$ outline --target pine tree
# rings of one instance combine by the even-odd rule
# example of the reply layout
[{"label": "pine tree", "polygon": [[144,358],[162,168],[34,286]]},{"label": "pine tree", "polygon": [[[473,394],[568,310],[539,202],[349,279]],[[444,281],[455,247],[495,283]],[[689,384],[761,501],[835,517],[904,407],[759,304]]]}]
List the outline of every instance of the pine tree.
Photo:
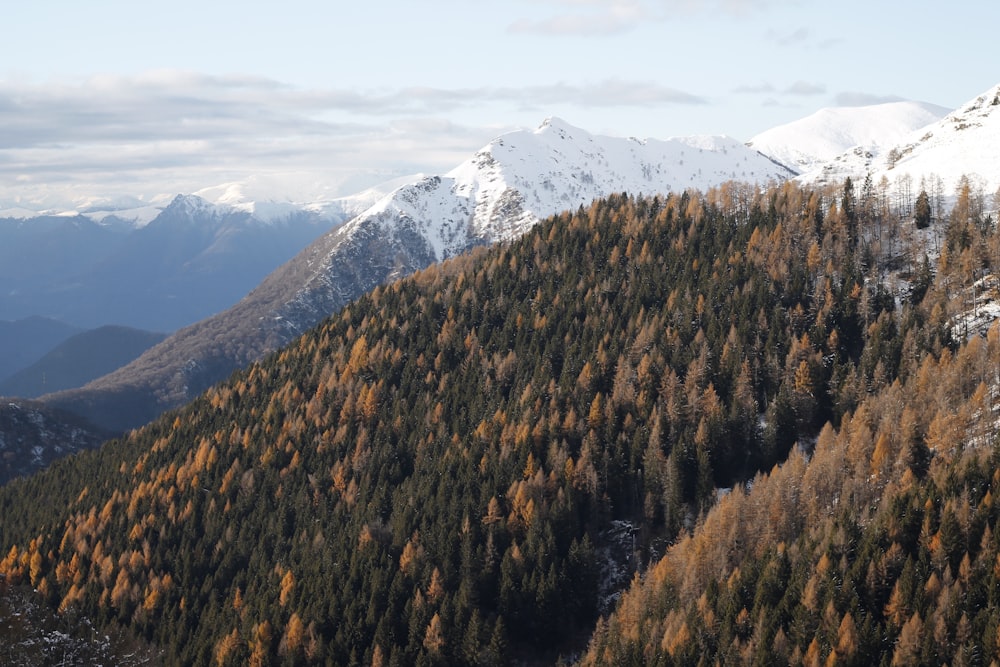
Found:
[{"label": "pine tree", "polygon": [[930,226],[932,218],[932,214],[929,196],[925,190],[921,190],[917,197],[914,210],[914,220],[915,226],[919,229],[924,229]]}]

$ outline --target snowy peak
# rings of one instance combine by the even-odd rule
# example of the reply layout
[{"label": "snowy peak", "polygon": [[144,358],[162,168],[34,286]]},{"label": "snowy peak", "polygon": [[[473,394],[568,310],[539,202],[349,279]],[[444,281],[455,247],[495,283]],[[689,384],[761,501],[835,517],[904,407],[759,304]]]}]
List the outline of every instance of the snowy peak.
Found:
[{"label": "snowy peak", "polygon": [[883,144],[882,150],[875,152],[848,151],[800,178],[807,182],[839,182],[848,176],[859,177],[869,175],[876,183],[884,176],[891,182],[910,179],[914,184],[926,179],[940,180],[946,194],[951,194],[963,176],[975,177],[988,192],[994,192],[1000,184],[1000,162],[995,158],[1000,152],[1000,85],[994,87],[931,124],[915,130],[892,144]]},{"label": "snowy peak", "polygon": [[201,197],[196,195],[186,195],[178,194],[163,211],[163,214],[186,216],[192,217],[213,216],[217,215],[219,211],[217,206],[210,203]]},{"label": "snowy peak", "polygon": [[667,194],[692,188],[704,190],[730,180],[761,184],[790,178],[795,174],[754,150],[726,137],[684,137],[663,141],[593,135],[558,118],[549,118],[537,128],[502,134],[446,174],[419,178],[392,190],[359,215],[321,237],[273,275],[244,301],[257,303],[254,310],[274,313],[261,321],[270,340],[284,342],[365,292],[476,246],[518,238],[544,217],[589,205],[593,200],[622,192],[637,195]]},{"label": "snowy peak", "polygon": [[807,117],[766,131],[752,138],[748,145],[801,173],[809,172],[847,152],[865,155],[880,155],[915,131],[939,120],[949,111],[945,108],[927,103],[904,101],[857,107],[839,107],[822,109]]},{"label": "snowy peak", "polygon": [[448,173],[401,186],[348,224],[347,229],[358,229],[376,220],[381,224],[406,228],[423,238],[436,261],[457,254],[472,245],[510,239],[520,235],[539,220],[550,215],[589,204],[592,200],[616,192],[663,194],[691,187],[705,189],[731,179],[762,183],[792,177],[792,172],[728,137],[682,137],[664,141],[631,139],[594,135],[553,116],[542,123],[537,129],[517,131],[501,135]]}]

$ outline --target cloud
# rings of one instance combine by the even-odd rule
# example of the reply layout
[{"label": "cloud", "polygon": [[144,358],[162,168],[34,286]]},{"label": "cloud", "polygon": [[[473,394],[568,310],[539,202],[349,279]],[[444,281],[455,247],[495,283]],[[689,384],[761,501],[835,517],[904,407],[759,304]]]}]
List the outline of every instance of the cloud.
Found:
[{"label": "cloud", "polygon": [[765,94],[772,94],[776,92],[775,87],[769,83],[761,83],[763,84],[751,85],[742,85],[732,90],[737,94],[750,94],[754,95]]},{"label": "cloud", "polygon": [[827,91],[824,84],[815,84],[802,81],[797,81],[783,91],[785,95],[806,96],[810,96],[823,94]]},{"label": "cloud", "polygon": [[217,77],[165,72],[132,78],[104,77],[73,85],[35,87],[0,84],[0,152],[31,147],[57,147],[81,142],[220,141],[258,136],[280,141],[289,137],[354,135],[374,117],[403,117],[433,115],[465,108],[505,104],[529,108],[559,104],[592,107],[649,107],[676,104],[704,104],[705,100],[694,94],[649,82],[610,79],[586,84],[559,83],[539,86],[454,88],[412,87],[388,90],[300,90],[270,80],[234,77]]},{"label": "cloud", "polygon": [[766,38],[780,46],[784,47],[795,46],[801,44],[808,43],[810,36],[809,28],[801,27],[789,33],[779,33],[773,30],[769,30],[766,34]]},{"label": "cloud", "polygon": [[848,91],[839,93],[835,96],[834,101],[837,106],[866,106],[886,103],[903,101],[904,98],[894,95],[881,95],[862,92]]},{"label": "cloud", "polygon": [[826,86],[822,84],[815,84],[802,81],[798,81],[779,91],[774,85],[766,82],[754,85],[743,85],[739,86],[732,91],[736,94],[753,95],[765,95],[772,96],[776,94],[784,96],[810,96],[824,94],[826,91]]},{"label": "cloud", "polygon": [[[370,173],[370,184],[409,172],[448,170],[497,135],[513,128],[509,124],[516,111],[537,112],[537,123],[555,108],[653,108],[706,103],[695,94],[649,82],[613,79],[581,84],[561,82],[546,86],[445,88],[417,87],[372,90],[332,89],[303,90],[269,79],[241,76],[211,76],[190,72],[163,70],[132,77],[95,77],[82,82],[40,85],[0,82],[0,201],[45,198],[59,190],[79,197],[117,193],[140,196],[191,191],[252,176],[322,184],[323,192],[360,184],[359,174]],[[499,118],[501,124],[485,125],[489,120],[463,124],[440,119],[464,114]]]},{"label": "cloud", "polygon": [[708,103],[705,99],[696,95],[672,88],[650,83],[641,83],[612,79],[594,84],[581,86],[562,84],[504,91],[501,95],[509,95],[510,100],[520,100],[527,104],[529,108],[540,105],[571,104],[587,107],[656,107],[668,105],[699,105]]}]

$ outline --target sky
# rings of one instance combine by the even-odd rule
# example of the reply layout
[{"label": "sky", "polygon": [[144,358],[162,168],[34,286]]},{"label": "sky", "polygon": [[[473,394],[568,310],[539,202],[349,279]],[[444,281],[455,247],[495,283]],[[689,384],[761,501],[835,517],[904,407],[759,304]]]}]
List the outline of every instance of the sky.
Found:
[{"label": "sky", "polygon": [[0,206],[71,208],[134,199],[148,201],[236,181],[249,196],[311,201],[350,194],[381,181],[408,174],[446,172],[504,131],[535,128],[552,115],[593,133],[659,139],[692,134],[725,134],[741,140],[822,109],[908,99],[956,108],[1000,82],[997,62],[1000,3],[977,0],[930,1],[692,0],[406,0],[240,0],[89,0],[39,0],[6,6],[0,52]]}]

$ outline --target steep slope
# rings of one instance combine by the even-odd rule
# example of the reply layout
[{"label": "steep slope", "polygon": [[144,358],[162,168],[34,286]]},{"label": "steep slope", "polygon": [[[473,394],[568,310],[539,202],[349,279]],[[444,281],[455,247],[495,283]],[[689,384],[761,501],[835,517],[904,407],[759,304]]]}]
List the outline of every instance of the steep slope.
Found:
[{"label": "steep slope", "polygon": [[873,182],[878,183],[884,175],[891,184],[909,178],[915,195],[922,180],[940,179],[944,195],[952,196],[963,174],[975,177],[987,195],[992,195],[1000,185],[1000,164],[996,159],[1000,146],[1000,84],[985,92],[937,122],[915,131],[891,145],[885,144],[877,151],[847,151],[826,164],[802,175],[801,180],[810,183],[839,183],[849,176],[859,180],[870,174]]},{"label": "steep slope", "polygon": [[81,386],[130,362],[143,352],[164,339],[164,334],[111,325],[77,334],[60,343],[34,363],[0,382],[0,396],[15,396],[25,398],[35,398],[43,394]]},{"label": "steep slope", "polygon": [[123,438],[0,491],[0,574],[35,586],[53,607],[80,608],[101,624],[118,620],[163,647],[169,664],[251,664],[262,660],[343,664],[467,664],[550,663],[577,650],[620,586],[715,502],[717,486],[730,487],[783,458],[796,438],[812,436],[820,423],[854,413],[864,391],[893,387],[897,375],[913,374],[939,325],[930,304],[914,317],[896,315],[894,301],[860,275],[855,254],[833,238],[839,215],[835,208],[817,224],[820,197],[791,183],[721,209],[722,192],[651,198],[612,197],[538,225],[520,239],[458,257],[360,297],[334,317],[190,404]]},{"label": "steep slope", "polygon": [[809,455],[798,450],[782,465],[723,498],[691,535],[676,545],[623,595],[619,609],[596,632],[582,665],[657,664],[798,664],[903,665],[984,664],[999,652],[1000,563],[1000,387],[995,369],[1000,367],[1000,325],[994,324],[986,338],[974,337],[960,350],[926,358],[911,379],[869,396],[837,429],[827,425]]},{"label": "steep slope", "polygon": [[[791,172],[735,141],[724,137],[699,137],[654,141],[595,136],[553,118],[536,130],[504,134],[446,175],[429,177],[399,188],[344,225],[325,234],[270,276],[232,309],[180,331],[126,367],[89,385],[85,390],[45,397],[53,404],[79,412],[109,428],[124,429],[144,423],[166,408],[181,404],[242,365],[287,342],[352,300],[375,287],[473,247],[518,237],[545,216],[578,207],[611,192],[666,193],[707,186],[733,179],[761,183],[784,180]],[[128,396],[128,411],[117,404]]]},{"label": "steep slope", "polygon": [[915,131],[938,121],[948,113],[950,109],[927,103],[905,101],[857,107],[838,107],[822,109],[807,117],[766,131],[754,137],[746,144],[801,174],[812,171],[850,151],[857,151],[862,154],[883,155]]}]

